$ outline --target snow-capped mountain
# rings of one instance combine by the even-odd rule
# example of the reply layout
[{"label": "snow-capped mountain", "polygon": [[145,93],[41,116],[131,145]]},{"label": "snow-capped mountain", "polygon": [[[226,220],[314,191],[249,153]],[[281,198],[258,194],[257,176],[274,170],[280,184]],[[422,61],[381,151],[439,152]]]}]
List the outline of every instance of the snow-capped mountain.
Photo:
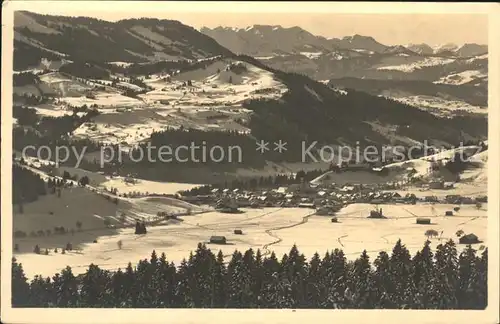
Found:
[{"label": "snow-capped mountain", "polygon": [[418,54],[428,55],[433,54],[434,54],[434,49],[430,46],[428,44],[422,43],[420,44],[411,44],[405,45],[405,47],[414,52]]},{"label": "snow-capped mountain", "polygon": [[423,43],[421,44],[409,44],[404,46],[416,53],[424,55],[431,55],[435,54],[440,55],[445,55],[461,57],[472,57],[477,56],[488,53],[488,46],[473,43],[469,43],[459,46],[455,44],[450,43],[432,46]]},{"label": "snow-capped mountain", "polygon": [[467,43],[458,48],[455,52],[456,52],[458,56],[463,57],[472,57],[482,55],[488,53],[488,46],[486,45],[481,45],[473,43]]},{"label": "snow-capped mountain", "polygon": [[355,34],[356,35],[343,37],[342,39],[338,39],[334,38],[329,40],[335,45],[340,48],[346,49],[357,50],[364,50],[368,52],[380,53],[385,51],[388,47],[378,42],[372,37]]},{"label": "snow-capped mountain", "polygon": [[200,29],[200,32],[215,39],[218,43],[236,53],[245,54],[259,57],[263,57],[272,55],[289,54],[303,52],[321,52],[333,50],[334,46],[325,38],[316,36],[299,27],[295,27],[285,28],[280,26],[262,25],[255,25],[245,28],[237,28],[219,27],[212,29],[204,27]]}]

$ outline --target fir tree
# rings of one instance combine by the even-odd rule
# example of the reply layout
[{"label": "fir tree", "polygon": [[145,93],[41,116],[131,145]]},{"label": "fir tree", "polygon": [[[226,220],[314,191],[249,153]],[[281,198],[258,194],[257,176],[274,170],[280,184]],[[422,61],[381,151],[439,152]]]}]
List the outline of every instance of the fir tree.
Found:
[{"label": "fir tree", "polygon": [[12,307],[26,307],[29,305],[30,297],[30,286],[24,273],[22,265],[18,263],[14,257],[12,263],[12,279],[11,283],[12,287]]}]

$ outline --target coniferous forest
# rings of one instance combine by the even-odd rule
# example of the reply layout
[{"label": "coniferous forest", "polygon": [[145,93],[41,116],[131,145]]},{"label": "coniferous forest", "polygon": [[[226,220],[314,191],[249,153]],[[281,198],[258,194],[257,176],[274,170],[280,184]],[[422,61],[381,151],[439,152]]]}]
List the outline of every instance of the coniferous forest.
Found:
[{"label": "coniferous forest", "polygon": [[75,276],[69,266],[49,279],[38,275],[29,282],[23,272],[22,265],[13,260],[12,283],[12,307],[175,308],[320,308],[343,309],[484,309],[487,305],[487,248],[478,254],[470,245],[460,254],[452,240],[437,246],[435,251],[431,250],[429,240],[413,257],[401,241],[397,242],[391,253],[380,252],[375,260],[370,260],[365,250],[355,261],[348,261],[342,250],[338,249],[328,252],[322,258],[317,253],[308,261],[295,245],[280,259],[273,253],[264,256],[261,252],[250,249],[243,253],[235,251],[229,261],[225,262],[222,252],[215,254],[202,244],[177,266],[169,262],[165,254],[157,255],[154,250],[149,259],[140,260],[135,267],[130,262],[126,268],[111,272],[91,264],[84,274]]}]

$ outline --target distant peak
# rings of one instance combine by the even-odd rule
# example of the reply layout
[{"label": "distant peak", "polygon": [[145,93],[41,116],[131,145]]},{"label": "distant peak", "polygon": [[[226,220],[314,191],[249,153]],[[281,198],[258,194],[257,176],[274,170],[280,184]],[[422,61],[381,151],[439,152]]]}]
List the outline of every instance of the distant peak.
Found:
[{"label": "distant peak", "polygon": [[364,36],[359,34],[355,34],[351,36],[347,36],[343,37],[343,40],[370,40],[375,41],[375,39],[373,37],[369,36]]}]

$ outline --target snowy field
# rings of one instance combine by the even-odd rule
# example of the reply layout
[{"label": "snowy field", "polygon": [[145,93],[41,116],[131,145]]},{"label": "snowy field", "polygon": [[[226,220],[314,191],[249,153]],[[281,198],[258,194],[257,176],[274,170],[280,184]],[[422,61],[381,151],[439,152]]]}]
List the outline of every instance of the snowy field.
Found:
[{"label": "snowy field", "polygon": [[414,62],[408,64],[404,64],[388,66],[381,66],[376,69],[381,70],[393,70],[405,72],[412,72],[416,70],[421,69],[425,67],[429,67],[439,65],[445,65],[456,61],[453,59],[437,57],[428,57],[424,59]]},{"label": "snowy field", "polygon": [[[87,98],[85,91],[90,87],[56,74],[46,75],[44,81],[63,95],[60,101],[74,106],[97,105],[101,115],[94,117],[91,122],[82,125],[73,133],[76,137],[93,139],[108,143],[134,145],[148,138],[152,132],[181,127],[205,130],[212,129],[229,130],[248,133],[249,129],[240,123],[248,118],[250,112],[242,107],[243,101],[254,98],[279,98],[287,88],[284,84],[274,79],[273,74],[249,64],[230,60],[218,60],[204,68],[185,72],[172,76],[157,74],[143,80],[152,90],[133,98],[122,95],[118,89],[93,90],[94,99]],[[120,81],[119,86],[140,90],[136,85]],[[237,65],[245,66],[237,73],[230,69]]]},{"label": "snowy field", "polygon": [[[212,235],[223,235],[228,239],[228,245],[207,244],[215,252],[222,251],[227,258],[236,250],[244,251],[249,248],[259,249],[266,255],[273,251],[280,257],[289,251],[293,244],[297,244],[299,250],[309,258],[317,251],[321,256],[327,251],[337,248],[343,249],[349,259],[355,259],[365,248],[373,260],[381,250],[390,252],[396,242],[400,237],[412,254],[422,247],[426,238],[424,232],[428,229],[434,229],[440,234],[440,238],[431,239],[433,248],[439,243],[449,239],[458,240],[455,234],[460,229],[467,233],[475,233],[483,242],[473,248],[478,249],[481,244],[486,245],[487,214],[486,207],[480,210],[473,206],[464,206],[453,216],[444,216],[445,211],[452,209],[453,205],[380,205],[388,219],[366,219],[367,214],[375,207],[367,204],[353,204],[338,212],[339,223],[331,223],[330,217],[312,215],[313,209],[286,208],[245,209],[243,214],[225,214],[214,212],[182,217],[183,221],[148,228],[148,235],[135,235],[132,228],[116,230],[115,234],[96,230],[97,243],[82,243],[77,250],[63,255],[53,252],[54,243],[47,242],[56,238],[30,238],[15,241],[21,246],[32,248],[37,242],[43,250],[47,247],[51,248],[49,255],[37,255],[29,251],[16,255],[30,278],[37,274],[52,275],[70,264],[75,273],[84,273],[91,262],[103,268],[110,269],[125,268],[129,261],[135,264],[141,259],[149,257],[153,249],[158,253],[165,252],[169,261],[173,261],[177,264],[194,250],[199,242],[207,242]],[[63,247],[67,240],[78,241],[78,237],[89,233],[75,233],[74,237],[61,237],[59,248]],[[417,225],[415,221],[416,217],[429,217],[432,221],[432,225]],[[232,234],[235,229],[242,229],[243,235]],[[123,243],[122,251],[118,249],[117,243],[120,239]],[[462,249],[463,245],[458,245],[458,250]]]},{"label": "snowy field", "polygon": [[471,70],[461,72],[457,73],[453,73],[444,77],[443,77],[437,81],[433,82],[437,84],[439,83],[444,84],[460,85],[473,81],[477,79],[487,78],[488,74],[487,71]]},{"label": "snowy field", "polygon": [[160,194],[174,194],[178,192],[178,191],[189,190],[195,187],[202,186],[198,184],[176,183],[165,182],[151,181],[139,179],[134,179],[128,182],[122,177],[112,177],[114,178],[109,178],[104,182],[99,185],[108,189],[112,188],[116,188],[120,194],[134,192],[136,192]]},{"label": "snowy field", "polygon": [[449,100],[437,97],[421,95],[401,97],[392,97],[389,95],[384,95],[384,97],[393,99],[402,103],[416,107],[427,111],[439,116],[447,115],[452,116],[458,113],[469,113],[488,114],[488,110],[487,107],[475,106],[462,101],[454,100]]}]

